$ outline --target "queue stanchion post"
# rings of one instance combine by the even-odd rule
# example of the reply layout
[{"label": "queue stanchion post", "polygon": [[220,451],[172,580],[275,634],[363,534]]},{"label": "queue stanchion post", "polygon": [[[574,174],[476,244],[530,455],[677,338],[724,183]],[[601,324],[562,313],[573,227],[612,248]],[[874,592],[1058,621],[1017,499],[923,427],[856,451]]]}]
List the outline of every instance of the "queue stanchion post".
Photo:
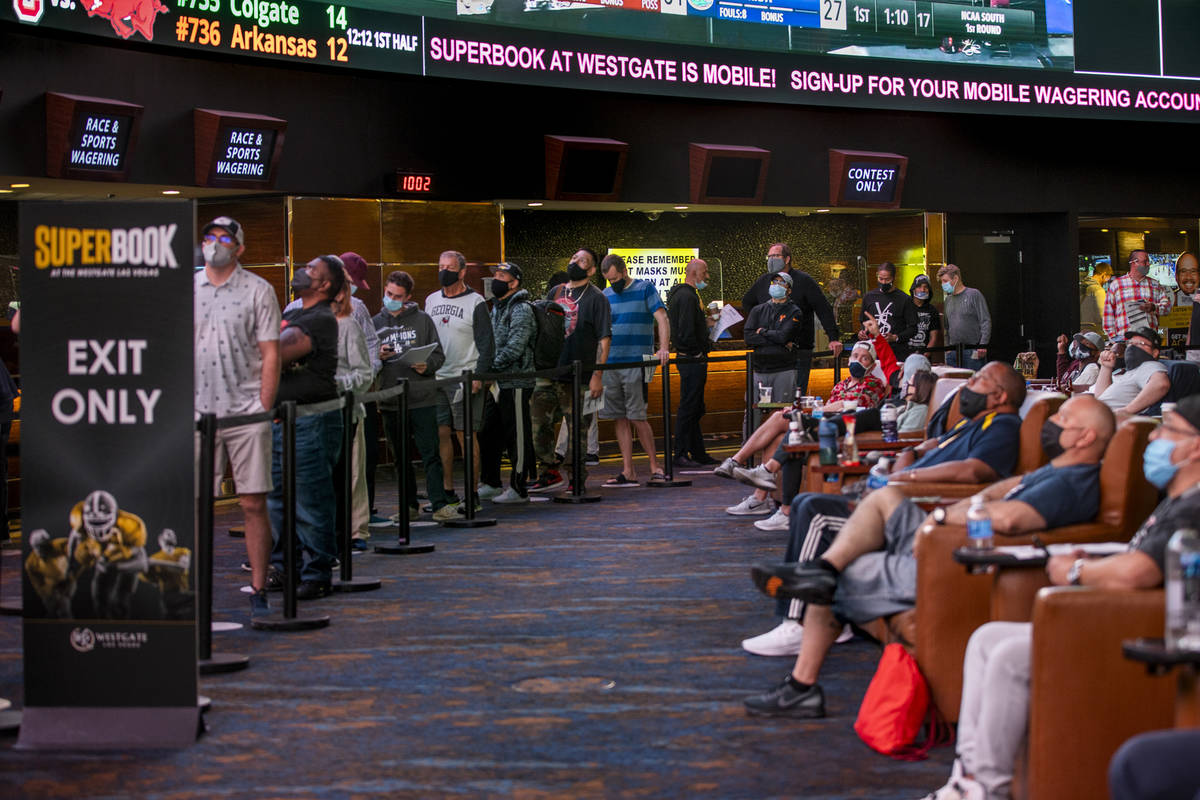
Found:
[{"label": "queue stanchion post", "polygon": [[396,425],[398,443],[395,455],[396,461],[395,465],[398,485],[398,538],[395,544],[385,545],[376,545],[374,549],[376,553],[388,555],[413,555],[434,552],[436,548],[434,544],[412,544],[410,536],[411,524],[409,518],[409,511],[413,498],[408,497],[408,475],[412,468],[408,446],[410,433],[408,404],[409,400],[407,379],[400,379],[403,388],[397,398],[398,402]]},{"label": "queue stanchion post", "polygon": [[[836,353],[833,357],[833,367],[834,375],[833,377],[834,385],[837,385],[842,380],[841,375],[842,370],[841,366],[840,355]],[[850,352],[845,350],[842,352]]]},{"label": "queue stanchion post", "polygon": [[282,474],[282,529],[280,533],[283,543],[284,572],[283,605],[282,614],[274,614],[251,618],[252,628],[261,630],[282,631],[310,630],[329,626],[330,619],[328,615],[299,615],[297,611],[296,582],[299,566],[296,562],[297,539],[295,505],[296,500],[295,447],[297,408],[295,401],[287,401],[281,404]]},{"label": "queue stanchion post", "polygon": [[198,669],[200,674],[214,674],[238,671],[249,667],[249,657],[236,654],[212,654],[212,614],[214,525],[213,506],[214,500],[213,481],[217,421],[214,413],[201,414],[199,422],[200,444],[199,473],[199,493],[194,551],[196,556],[194,573],[198,639]]},{"label": "queue stanchion post", "polygon": [[491,526],[497,524],[496,518],[480,518],[476,516],[475,507],[477,495],[474,477],[474,439],[472,386],[474,381],[474,371],[466,370],[462,376],[463,411],[464,417],[463,446],[464,482],[464,515],[462,519],[447,520],[442,523],[447,528],[470,528]]},{"label": "queue stanchion post", "polygon": [[572,458],[572,483],[570,492],[555,495],[553,502],[574,504],[598,502],[602,499],[600,495],[588,495],[585,490],[584,469],[584,459],[582,451],[582,414],[583,394],[581,372],[581,363],[576,359],[572,364],[572,405],[570,425],[570,431]]},{"label": "queue stanchion post", "polygon": [[380,589],[383,583],[377,578],[355,578],[353,574],[351,536],[351,529],[353,514],[352,498],[353,490],[353,456],[355,395],[350,390],[342,393],[343,405],[341,411],[342,422],[341,461],[343,468],[335,478],[340,484],[343,501],[341,505],[341,517],[338,521],[340,562],[339,575],[332,583],[332,590],[345,593],[368,591]]},{"label": "queue stanchion post", "polygon": [[649,481],[645,485],[652,488],[666,488],[691,486],[693,481],[685,479],[675,479],[673,475],[673,463],[672,420],[670,410],[671,401],[670,380],[670,358],[662,366],[662,407],[664,440],[663,459],[663,473],[666,479],[662,481]]}]

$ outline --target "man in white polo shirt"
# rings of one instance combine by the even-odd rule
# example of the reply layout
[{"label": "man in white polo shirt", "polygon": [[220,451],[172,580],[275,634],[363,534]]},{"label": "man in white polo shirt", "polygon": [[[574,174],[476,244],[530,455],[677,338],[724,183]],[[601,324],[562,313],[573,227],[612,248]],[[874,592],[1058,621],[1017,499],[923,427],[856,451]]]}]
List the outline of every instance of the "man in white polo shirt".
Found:
[{"label": "man in white polo shirt", "polygon": [[[210,413],[223,417],[260,413],[273,407],[280,376],[279,343],[281,313],[274,290],[266,280],[243,269],[237,259],[245,250],[243,229],[235,220],[221,215],[203,227],[201,244],[205,265],[194,277],[195,413]],[[273,487],[271,476],[271,427],[267,421],[217,431],[213,481],[220,482],[228,455],[245,520],[245,539],[251,570],[251,615],[269,614],[266,584],[272,541],[265,496]]]}]

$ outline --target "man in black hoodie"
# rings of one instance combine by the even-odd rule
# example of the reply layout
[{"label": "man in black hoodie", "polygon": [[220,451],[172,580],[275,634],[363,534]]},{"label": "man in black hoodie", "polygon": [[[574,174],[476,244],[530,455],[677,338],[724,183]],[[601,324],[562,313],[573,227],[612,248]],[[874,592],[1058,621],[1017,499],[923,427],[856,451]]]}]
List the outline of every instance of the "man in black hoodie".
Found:
[{"label": "man in black hoodie", "polygon": [[[784,402],[792,399],[797,385],[794,354],[796,330],[802,325],[801,312],[788,297],[793,281],[787,272],[780,272],[771,276],[769,287],[770,302],[756,306],[747,318],[744,327],[745,344],[752,349],[752,378],[754,387],[771,387],[771,401]],[[757,399],[751,396],[748,400],[748,408]]]},{"label": "man in black hoodie", "polygon": [[767,272],[759,277],[742,298],[742,312],[748,320],[755,306],[766,303],[770,300],[769,289],[772,277],[780,273],[785,273],[791,278],[791,300],[799,311],[798,324],[795,330],[795,348],[793,352],[796,372],[796,384],[806,392],[814,345],[814,330],[813,315],[816,315],[829,338],[831,349],[836,357],[843,350],[838,327],[831,307],[820,287],[806,272],[792,268],[791,250],[788,245],[780,242],[771,245],[767,253]]},{"label": "man in black hoodie", "polygon": [[[673,345],[678,357],[698,358],[707,354],[712,347],[707,316],[698,292],[707,286],[709,274],[706,262],[698,258],[690,261],[685,268],[684,281],[672,287],[667,296],[667,307]],[[717,464],[717,460],[707,454],[700,426],[700,418],[705,414],[704,393],[707,375],[707,363],[678,364],[677,368],[680,378],[680,397],[676,423],[676,466],[689,468]]]},{"label": "man in black hoodie", "polygon": [[[908,295],[895,286],[896,267],[890,262],[882,262],[877,269],[878,288],[868,291],[863,300],[861,318],[864,322],[869,314],[877,320],[880,334],[888,341],[898,362],[903,362],[911,352],[909,343],[918,330],[916,309]],[[859,339],[873,338],[864,331],[860,331]]]}]

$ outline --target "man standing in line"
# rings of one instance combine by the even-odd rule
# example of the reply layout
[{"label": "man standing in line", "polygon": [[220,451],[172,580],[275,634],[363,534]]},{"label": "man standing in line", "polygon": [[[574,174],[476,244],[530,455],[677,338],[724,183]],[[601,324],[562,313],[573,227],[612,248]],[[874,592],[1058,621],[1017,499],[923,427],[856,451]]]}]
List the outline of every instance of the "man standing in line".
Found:
[{"label": "man standing in line", "polygon": [[[582,403],[585,397],[599,398],[603,391],[601,373],[594,371],[594,366],[608,362],[611,339],[611,308],[604,295],[591,281],[599,265],[595,252],[582,247],[572,257],[567,269],[568,283],[556,287],[547,297],[564,308],[564,331],[566,336],[559,359],[559,366],[568,366],[578,359],[581,369],[581,381],[587,384],[582,397],[572,397],[572,376],[569,371],[545,385],[536,388],[531,401],[531,412],[535,451],[543,466],[541,475],[528,489],[532,492],[549,492],[562,488],[565,482],[558,469],[554,425],[565,415],[571,414],[574,403]],[[573,463],[572,456],[576,442],[569,442],[567,463]],[[581,490],[587,474],[585,468],[582,475],[572,475],[572,480],[579,480]]]},{"label": "man standing in line", "polygon": [[[534,343],[537,332],[537,324],[528,292],[522,288],[523,273],[519,265],[503,262],[496,267],[492,283],[492,292],[496,297],[491,314],[491,320],[497,346],[492,365],[492,373],[527,373],[534,369]],[[496,381],[500,390],[494,424],[499,426],[504,447],[508,452],[510,467],[509,488],[490,498],[496,504],[515,504],[529,502],[526,479],[533,456],[529,401],[534,384],[533,378],[501,378]]]},{"label": "man standing in line", "polygon": [[748,319],[754,306],[771,301],[770,290],[771,279],[778,273],[787,273],[791,279],[791,299],[799,311],[799,324],[794,338],[796,350],[796,385],[806,393],[814,345],[814,332],[813,314],[817,316],[830,341],[830,348],[836,357],[843,349],[837,324],[831,307],[820,287],[808,274],[798,269],[793,269],[791,251],[788,245],[780,242],[771,245],[767,253],[767,272],[760,276],[742,298],[742,313]]},{"label": "man standing in line", "polygon": [[[423,463],[427,493],[432,509],[435,513],[451,502],[445,493],[437,435],[437,387],[433,385],[434,375],[445,361],[435,325],[413,299],[414,281],[407,272],[396,270],[387,275],[381,311],[373,319],[380,343],[379,353],[383,366],[379,378],[380,389],[394,388],[401,379],[407,380],[408,414],[409,429]],[[399,402],[396,397],[380,402],[384,431],[395,458],[399,458],[401,440],[398,416]],[[398,525],[400,513],[408,513],[411,520],[417,517],[419,506],[414,474],[407,469],[407,492],[409,508],[399,510],[391,522]],[[421,361],[410,363],[402,358],[409,349],[435,346]]]},{"label": "man standing in line", "polygon": [[[877,269],[878,288],[868,291],[863,301],[860,321],[865,321],[870,313],[878,321],[879,332],[889,343],[898,362],[903,362],[910,353],[909,340],[917,333],[918,325],[916,309],[908,295],[895,286],[896,267],[890,262],[882,262]],[[859,333],[860,340],[870,338],[865,330]]]},{"label": "man standing in line", "polygon": [[1149,277],[1150,263],[1148,252],[1138,249],[1130,252],[1128,273],[1115,279],[1110,283],[1105,302],[1104,317],[1104,328],[1110,340],[1122,341],[1125,331],[1134,328],[1147,327],[1153,329],[1158,329],[1158,315],[1169,313],[1171,302],[1171,293],[1157,281]]},{"label": "man standing in line", "polygon": [[[283,368],[278,391],[278,402],[314,403],[337,398],[336,370],[338,329],[330,303],[344,287],[344,269],[338,256],[328,255],[316,257],[294,275],[291,285],[302,306],[283,315],[279,347]],[[341,448],[342,426],[340,409],[298,418],[295,427],[296,529],[300,546],[309,558],[303,565],[297,595],[298,599],[316,599],[331,594],[332,568],[336,558],[333,471]],[[283,425],[279,421],[273,424],[272,461],[273,488],[267,499],[275,546],[272,559],[277,570],[268,577],[269,588],[282,588],[283,542],[283,489],[282,485]]]},{"label": "man standing in line", "polygon": [[[654,331],[657,326],[659,345],[656,355],[660,364],[665,364],[669,358],[670,332],[667,311],[655,287],[650,283],[630,278],[624,261],[619,255],[609,254],[602,261],[602,273],[611,286],[603,291],[611,307],[612,343],[609,350],[609,361],[613,363],[643,362],[643,356],[654,351]],[[651,482],[665,480],[657,461],[653,432],[646,418],[646,393],[645,368],[640,366],[603,372],[604,406],[600,414],[602,418],[615,420],[616,433],[622,458],[622,472],[604,484],[608,486],[637,485],[633,462],[633,433],[634,429],[648,457]]]},{"label": "man standing in line", "polygon": [[[280,378],[279,342],[280,314],[275,293],[269,282],[241,268],[238,258],[244,251],[244,230],[235,220],[222,216],[203,226],[201,247],[206,265],[194,274],[195,413],[213,413],[219,417],[260,413],[273,407]],[[270,613],[266,590],[272,542],[265,495],[271,490],[271,427],[267,421],[217,431],[213,475],[199,478],[220,483],[228,455],[245,520],[245,540],[251,571],[251,614],[260,615]]]},{"label": "man standing in line", "polygon": [[953,264],[945,264],[937,273],[944,295],[944,321],[947,345],[965,344],[974,348],[964,355],[964,364],[958,364],[957,352],[952,350],[946,352],[946,364],[953,366],[960,366],[978,371],[984,366],[987,356],[986,345],[990,342],[991,320],[986,300],[978,290],[966,286],[962,281],[960,268]]},{"label": "man standing in line", "polygon": [[[673,286],[667,296],[667,309],[674,348],[678,357],[697,358],[705,356],[713,347],[709,332],[710,324],[698,292],[706,287],[709,276],[707,262],[698,258],[690,261],[685,268],[684,281]],[[707,454],[699,421],[705,413],[704,396],[707,374],[707,363],[680,363],[676,366],[680,377],[680,394],[675,433],[676,451],[675,465],[684,468],[693,468],[718,464],[717,460]]]},{"label": "man standing in line", "polygon": [[[442,289],[426,298],[426,312],[433,321],[447,360],[437,372],[437,379],[455,378],[467,371],[486,372],[490,370],[494,349],[494,340],[489,312],[485,299],[466,284],[466,258],[458,251],[447,251],[440,254],[438,276]],[[434,512],[433,519],[440,522],[454,519],[463,512],[453,487],[454,446],[451,438],[452,426],[461,448],[469,445],[463,442],[465,404],[461,386],[445,385],[438,387],[438,431],[444,486],[452,504]],[[484,404],[481,381],[473,381],[470,387],[472,395],[472,431],[477,432],[481,427]],[[477,485],[480,462],[477,437],[473,436],[469,444],[472,448],[476,474],[465,476],[465,480]]]}]

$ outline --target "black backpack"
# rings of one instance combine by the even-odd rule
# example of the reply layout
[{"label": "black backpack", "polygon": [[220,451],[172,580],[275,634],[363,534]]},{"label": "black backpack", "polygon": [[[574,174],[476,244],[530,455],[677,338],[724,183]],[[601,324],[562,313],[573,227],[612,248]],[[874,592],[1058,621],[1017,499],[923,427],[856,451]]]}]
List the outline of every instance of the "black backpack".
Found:
[{"label": "black backpack", "polygon": [[552,368],[558,365],[565,339],[565,311],[561,305],[554,301],[544,299],[529,303],[533,310],[536,327],[534,342],[534,369],[539,370]]}]

